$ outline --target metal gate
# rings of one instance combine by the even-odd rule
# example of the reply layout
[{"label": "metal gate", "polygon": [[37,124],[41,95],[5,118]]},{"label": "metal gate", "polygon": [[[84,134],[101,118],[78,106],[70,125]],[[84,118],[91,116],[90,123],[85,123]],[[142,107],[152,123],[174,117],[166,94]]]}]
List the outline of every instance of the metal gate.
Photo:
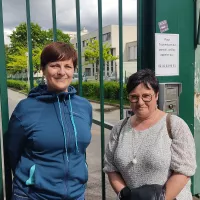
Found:
[{"label": "metal gate", "polygon": [[[137,55],[138,69],[145,68],[150,68],[154,69],[155,65],[155,55],[154,34],[159,31],[158,26],[158,22],[165,19],[169,21],[169,33],[179,33],[181,37],[180,45],[180,61],[183,66],[179,68],[181,69],[180,77],[167,77],[163,78],[159,77],[160,81],[181,81],[185,87],[184,87],[183,92],[184,94],[180,104],[181,116],[189,125],[193,133],[195,134],[194,127],[194,112],[192,111],[194,107],[194,84],[193,69],[186,69],[186,67],[195,62],[195,46],[190,42],[194,42],[195,28],[194,22],[196,18],[195,13],[195,1],[187,0],[178,0],[176,4],[173,0],[166,1],[162,0],[158,1],[154,0],[140,0],[137,4],[138,26],[137,30],[138,34],[137,44],[138,43]],[[2,11],[2,0],[0,0],[0,95],[2,126],[2,135],[6,134],[8,123],[8,100],[6,78],[6,64],[4,42],[3,9]],[[101,126],[101,168],[103,168],[104,142],[104,128],[112,129],[113,128],[104,122],[104,112],[103,61],[102,20],[102,0],[98,0],[98,23],[100,64],[100,110],[101,114],[100,121],[93,120],[93,122]],[[118,0],[118,12],[119,34],[119,50],[120,98],[120,119],[123,119],[123,22],[123,15],[122,0]],[[11,172],[9,168],[1,169],[4,164],[2,156],[1,158],[2,165],[0,165],[0,199],[3,199],[6,195],[8,200],[11,193]],[[79,95],[82,96],[82,70],[81,49],[81,30],[80,7],[79,0],[76,0],[76,18],[78,47],[79,86]],[[27,35],[28,41],[28,51],[30,78],[30,88],[33,88],[33,69],[32,56],[31,29],[30,25],[31,21],[30,12],[30,0],[26,0]],[[53,36],[53,40],[57,41],[56,29],[57,31],[56,16],[56,0],[52,0]],[[101,171],[102,193],[102,199],[106,200],[105,183],[105,174]],[[200,193],[200,187],[197,187],[200,183],[197,179],[193,185],[193,193]],[[184,48],[188,48],[189,55],[186,59],[184,52]],[[184,99],[188,100],[186,109]],[[186,78],[182,78],[189,73],[191,75]],[[3,141],[1,136],[1,148],[3,145]],[[197,174],[198,176],[200,170],[198,169]],[[189,65],[185,65],[184,63],[189,63]],[[200,123],[196,125],[200,127]],[[197,152],[197,158],[198,156],[199,152]],[[4,183],[4,177],[6,178]]]}]

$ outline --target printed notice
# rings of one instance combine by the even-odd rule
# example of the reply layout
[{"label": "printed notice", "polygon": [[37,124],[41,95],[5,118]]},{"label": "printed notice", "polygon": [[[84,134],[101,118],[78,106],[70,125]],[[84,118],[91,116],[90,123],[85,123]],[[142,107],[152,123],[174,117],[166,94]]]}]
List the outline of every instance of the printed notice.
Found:
[{"label": "printed notice", "polygon": [[179,34],[170,34],[156,33],[155,36],[155,70],[156,76],[175,76],[179,75]]}]

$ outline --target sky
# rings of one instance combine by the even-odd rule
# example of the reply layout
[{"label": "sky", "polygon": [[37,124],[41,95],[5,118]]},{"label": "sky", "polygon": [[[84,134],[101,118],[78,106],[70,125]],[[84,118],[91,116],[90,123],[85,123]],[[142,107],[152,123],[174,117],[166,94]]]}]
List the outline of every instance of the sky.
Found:
[{"label": "sky", "polygon": [[[4,29],[5,43],[9,43],[8,35],[11,34],[15,27],[21,23],[26,21],[26,0],[3,0],[3,13]],[[56,0],[57,27],[63,31],[76,31],[76,11],[75,0]],[[52,19],[51,0],[30,0],[31,17],[31,21],[40,25],[43,29],[47,29],[52,28]],[[85,27],[89,31],[93,31],[98,29],[98,0],[80,0],[80,7],[81,27]],[[118,24],[118,0],[102,0],[102,12],[103,18],[102,20],[103,26],[114,24]],[[137,19],[136,17],[137,13],[137,0],[123,0],[123,25],[136,25]]]}]

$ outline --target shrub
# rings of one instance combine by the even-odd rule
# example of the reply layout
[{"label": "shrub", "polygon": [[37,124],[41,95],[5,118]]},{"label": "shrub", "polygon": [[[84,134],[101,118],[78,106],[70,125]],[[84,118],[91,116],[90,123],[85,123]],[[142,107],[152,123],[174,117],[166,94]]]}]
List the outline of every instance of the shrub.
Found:
[{"label": "shrub", "polygon": [[[111,81],[104,83],[104,99],[111,100],[119,100],[120,98],[120,89],[119,82]],[[82,85],[83,96],[87,98],[92,98],[99,99],[100,97],[100,86],[99,82],[83,82]],[[27,93],[29,91],[27,82],[18,80],[14,80],[8,79],[7,82],[8,87],[14,88],[20,90],[22,90]],[[126,86],[124,84],[123,88],[123,92],[124,98],[126,101],[127,94],[126,90]],[[74,86],[78,94],[78,82],[74,83],[70,84],[73,86]],[[35,82],[34,87],[38,86],[37,85]]]},{"label": "shrub", "polygon": [[[13,88],[17,89],[18,90],[22,90],[27,93],[28,93],[29,89],[28,83],[24,81],[16,80],[8,79],[7,82],[7,86]],[[39,84],[34,83],[34,87],[35,87]]]}]

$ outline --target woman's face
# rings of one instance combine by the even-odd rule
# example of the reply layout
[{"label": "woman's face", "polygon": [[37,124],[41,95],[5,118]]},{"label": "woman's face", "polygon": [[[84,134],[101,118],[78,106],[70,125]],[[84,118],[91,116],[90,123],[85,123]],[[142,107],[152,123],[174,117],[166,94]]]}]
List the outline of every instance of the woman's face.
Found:
[{"label": "woman's face", "polygon": [[72,59],[69,60],[52,62],[48,64],[47,65],[43,71],[43,73],[46,79],[47,83],[47,87],[49,91],[52,91],[58,93],[67,91],[70,84],[71,84],[74,72],[74,67]]},{"label": "woman's face", "polygon": [[141,118],[146,118],[150,116],[156,109],[157,108],[158,92],[156,95],[155,93],[153,89],[152,89],[150,85],[149,86],[150,89],[147,88],[143,85],[145,84],[139,84],[135,89],[130,92],[129,96],[130,104],[131,108],[136,116],[140,117]]}]

